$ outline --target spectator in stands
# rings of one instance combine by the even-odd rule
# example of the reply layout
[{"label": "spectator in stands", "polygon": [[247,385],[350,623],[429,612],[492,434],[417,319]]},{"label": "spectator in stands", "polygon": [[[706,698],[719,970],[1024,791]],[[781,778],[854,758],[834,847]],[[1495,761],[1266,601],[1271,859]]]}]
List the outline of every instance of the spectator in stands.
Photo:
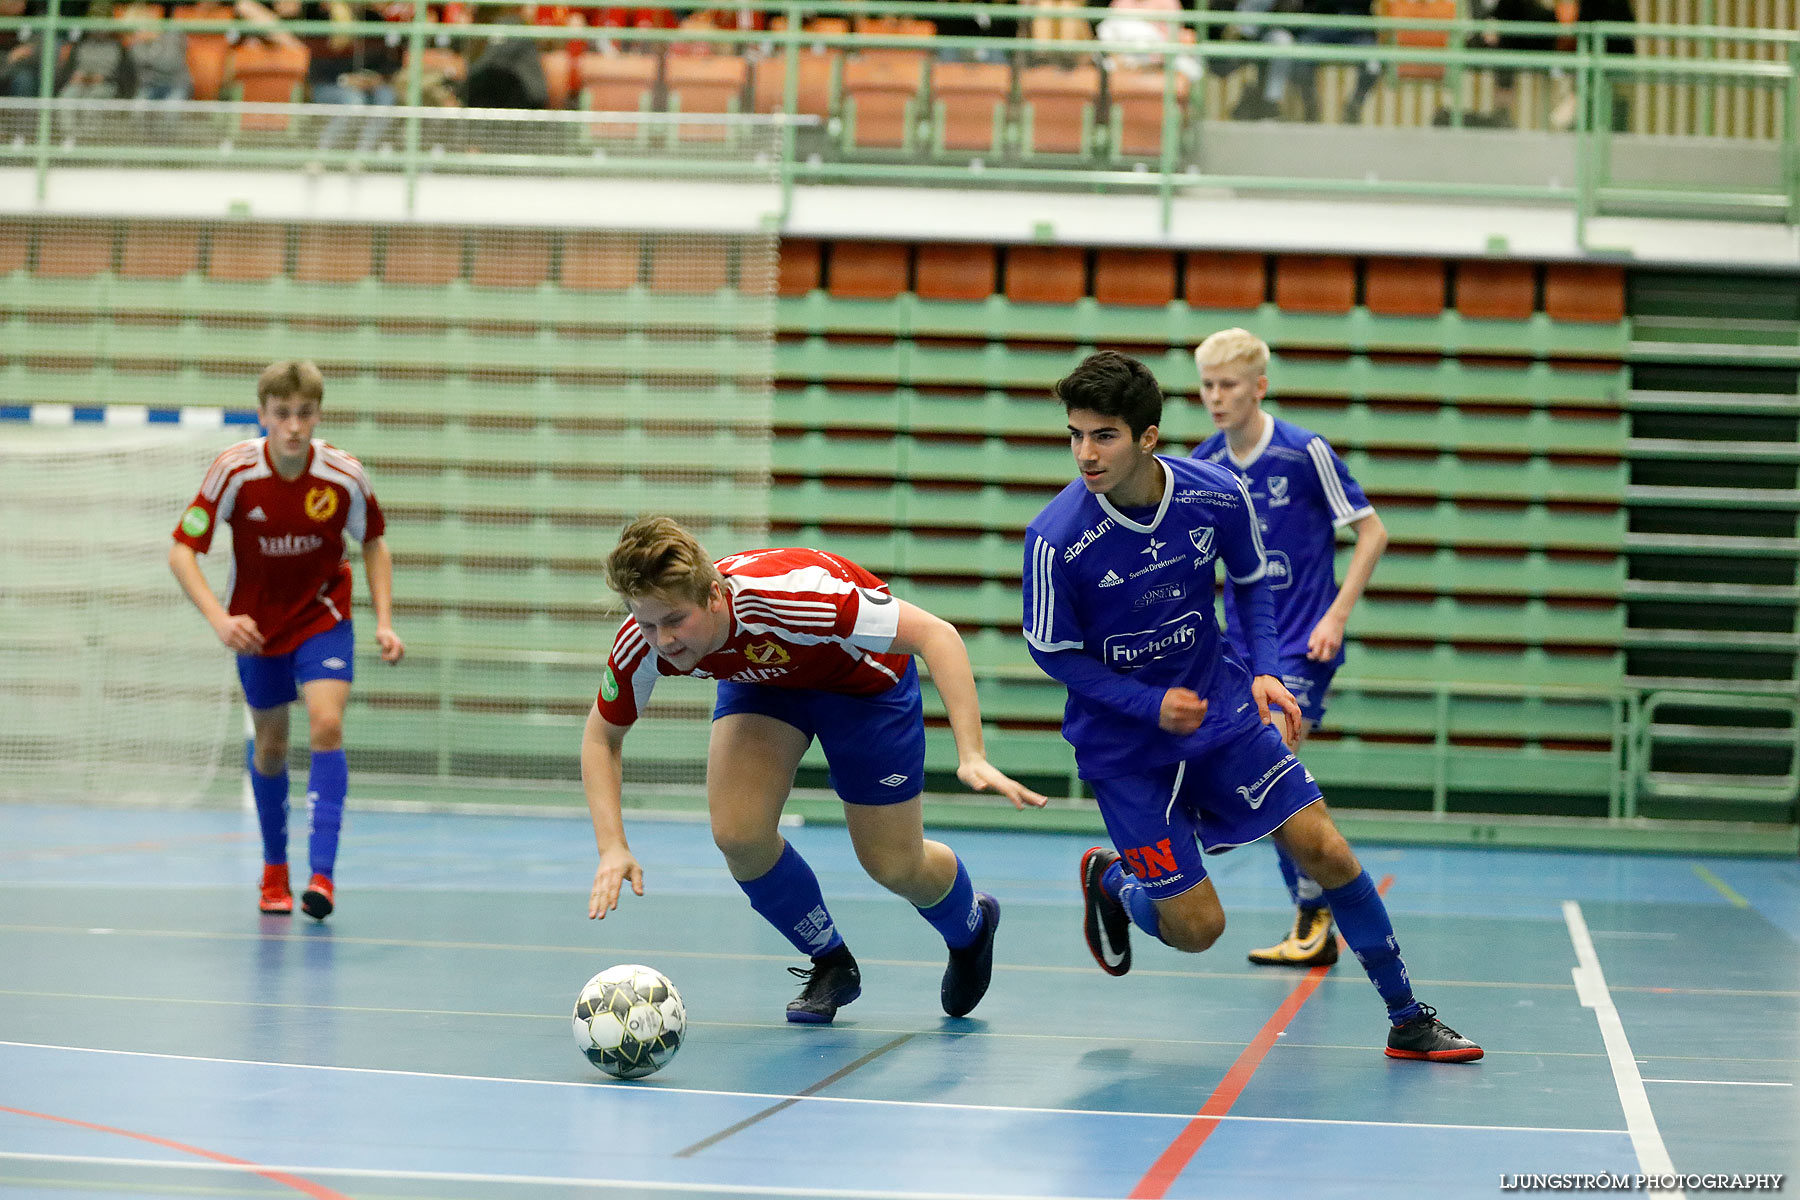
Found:
[{"label": "spectator in stands", "polygon": [[[61,98],[106,100],[130,98],[135,95],[137,83],[135,64],[121,34],[88,30],[82,34],[72,47],[58,77],[57,95]],[[82,17],[87,15],[85,3],[62,10],[66,15]]]},{"label": "spectator in stands", "polygon": [[[155,26],[134,31],[127,36],[127,45],[137,73],[137,97],[148,100],[186,100],[193,96],[193,87],[187,64],[187,36],[172,22],[161,22]],[[126,8],[124,16],[136,19],[156,20],[160,16],[154,5],[138,0]]]},{"label": "spectator in stands", "polygon": [[[1026,27],[1029,37],[1036,40],[1058,40],[1087,41],[1093,37],[1088,21],[1080,18],[1034,15]],[[1075,8],[1086,7],[1082,0],[1042,0],[1050,6],[1057,8]],[[1068,65],[1070,60],[1068,55],[1051,55],[1046,57],[1057,65]]]},{"label": "spectator in stands", "polygon": [[[1493,108],[1486,112],[1468,114],[1463,118],[1466,126],[1510,128],[1516,124],[1517,68],[1501,67],[1494,69],[1495,92]],[[1558,20],[1554,9],[1536,0],[1475,0],[1475,16],[1502,22],[1537,22],[1553,25]],[[1472,36],[1471,45],[1504,50],[1544,53],[1557,49],[1557,37],[1554,33],[1482,33]],[[1576,15],[1577,22],[1610,21],[1630,23],[1636,20],[1629,0],[1580,0]],[[1632,37],[1613,36],[1606,38],[1606,52],[1613,55],[1631,55],[1635,49]],[[1613,108],[1614,129],[1624,128],[1629,106],[1618,97]],[[1574,108],[1572,95],[1551,124],[1573,125]],[[1436,124],[1449,124],[1449,112],[1440,110],[1435,119]]]},{"label": "spectator in stands", "polygon": [[[26,30],[0,30],[0,95],[18,98],[38,96],[41,80],[41,59],[37,51],[36,31]],[[0,0],[0,18],[32,18],[41,15],[43,0]]]},{"label": "spectator in stands", "polygon": [[[532,109],[540,110],[549,108],[549,89],[536,41],[529,37],[503,34],[488,41],[470,66],[465,91],[466,103],[472,108]],[[522,23],[514,11],[484,15],[481,24],[518,25]]]},{"label": "spectator in stands", "polygon": [[[1304,121],[1313,122],[1319,120],[1316,87],[1318,63],[1312,60],[1290,59],[1275,63],[1271,70],[1271,81],[1282,75],[1277,95],[1291,81],[1299,93]],[[1295,31],[1295,43],[1302,45],[1373,45],[1378,38],[1373,27],[1315,26]],[[1356,82],[1341,114],[1343,123],[1358,123],[1367,97],[1381,77],[1382,65],[1377,59],[1359,63]],[[1303,0],[1303,12],[1317,16],[1363,18],[1372,18],[1372,0]]]},{"label": "spectator in stands", "polygon": [[[400,69],[399,34],[383,37],[334,34],[304,38],[309,50],[308,87],[313,102],[345,106],[391,107],[397,102],[393,79]],[[374,147],[389,124],[389,116],[379,114],[364,118],[341,114],[328,121],[319,140],[320,149],[332,149],[346,138],[353,122],[359,125],[355,149],[365,153]],[[344,0],[328,0],[324,3],[307,3],[302,11],[305,19],[349,25],[360,19],[375,19],[376,13],[363,14]]]},{"label": "spectator in stands", "polygon": [[[1112,14],[1100,21],[1095,32],[1102,43],[1195,42],[1196,36],[1191,27],[1166,20],[1156,20],[1145,14],[1160,13],[1179,13],[1183,10],[1177,0],[1110,0],[1109,9]],[[1161,67],[1161,54],[1110,54],[1109,64],[1127,67]],[[1183,54],[1176,58],[1176,68],[1191,78],[1197,77],[1200,72],[1197,60]]]}]

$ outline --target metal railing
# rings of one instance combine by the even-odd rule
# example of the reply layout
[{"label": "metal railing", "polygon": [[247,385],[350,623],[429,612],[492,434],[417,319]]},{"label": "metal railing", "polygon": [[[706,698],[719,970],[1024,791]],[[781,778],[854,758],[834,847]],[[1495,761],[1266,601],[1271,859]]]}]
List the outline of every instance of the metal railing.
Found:
[{"label": "metal railing", "polygon": [[[774,151],[785,203],[802,184],[867,183],[1100,191],[1156,196],[1166,231],[1176,199],[1191,191],[1538,202],[1572,206],[1584,234],[1587,218],[1614,211],[1721,214],[1800,223],[1800,33],[1682,26],[1512,23],[1459,19],[1329,17],[1225,12],[1149,14],[1172,35],[1168,41],[944,36],[926,38],[881,27],[882,18],[984,18],[1029,29],[1034,18],[1097,23],[1122,15],[1109,9],[885,0],[747,0],[721,8],[745,25],[781,23],[785,28],[581,28],[435,24],[420,0],[409,22],[283,22],[279,29],[300,37],[384,38],[407,50],[383,168],[418,176],[466,166],[426,135],[436,117],[424,104],[425,49],[524,37],[555,46],[741,54],[758,62],[784,60],[784,82]],[[1161,129],[1154,153],[1126,154],[1095,113],[1096,137],[1082,152],[1064,156],[1033,153],[1011,122],[1007,141],[980,153],[938,151],[925,136],[918,150],[898,152],[859,146],[842,110],[811,118],[798,112],[801,56],[873,50],[921,51],[920,59],[971,58],[1026,65],[1097,63],[1111,72],[1128,63],[1162,73]],[[1377,68],[1395,96],[1409,97],[1417,120],[1428,107],[1440,128],[1391,129],[1385,126],[1229,121],[1216,104],[1244,67],[1311,75],[1321,67]],[[38,55],[39,95],[0,141],[0,163],[31,162],[42,179],[53,167],[93,157],[58,115],[56,55]],[[293,138],[160,140],[149,133],[147,160],[198,166],[254,162],[270,166],[348,164],[354,153],[313,154]],[[145,30],[156,22],[140,18],[68,18],[49,0],[40,17],[0,19],[0,31],[60,46],[66,38]],[[1495,137],[1495,114],[1478,111],[1508,75],[1562,91],[1562,120],[1514,114],[1505,136]],[[591,146],[531,145],[507,166],[563,174]],[[270,25],[244,20],[182,20],[177,27],[190,34],[268,35]],[[926,132],[936,120],[923,73],[910,120]],[[593,117],[533,114],[532,120],[573,129]],[[804,27],[833,16],[865,25],[859,32]],[[627,155],[593,171],[644,169],[645,158]],[[261,111],[220,104],[213,109],[235,120]],[[1755,114],[1762,137],[1733,113]],[[679,174],[682,154],[658,153]],[[1237,36],[1277,30],[1282,40]]]}]

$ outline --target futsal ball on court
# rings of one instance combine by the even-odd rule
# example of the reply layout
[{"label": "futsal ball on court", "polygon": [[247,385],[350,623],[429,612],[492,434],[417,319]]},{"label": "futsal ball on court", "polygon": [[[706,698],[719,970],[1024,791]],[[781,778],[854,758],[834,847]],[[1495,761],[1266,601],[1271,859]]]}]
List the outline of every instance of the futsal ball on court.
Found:
[{"label": "futsal ball on court", "polygon": [[644,965],[628,964],[609,967],[591,978],[580,992],[573,1010],[573,1034],[578,1045],[595,1067],[618,1078],[631,1079],[646,1076],[664,1067],[675,1055],[683,1040],[686,1018],[684,1003],[674,985],[660,972]]}]

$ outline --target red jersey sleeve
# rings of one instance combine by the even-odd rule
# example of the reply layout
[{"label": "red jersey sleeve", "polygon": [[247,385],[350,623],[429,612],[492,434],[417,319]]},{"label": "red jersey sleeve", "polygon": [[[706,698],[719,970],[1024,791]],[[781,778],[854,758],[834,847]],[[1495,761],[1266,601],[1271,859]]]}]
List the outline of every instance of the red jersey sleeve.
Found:
[{"label": "red jersey sleeve", "polygon": [[627,618],[616,636],[598,690],[596,705],[603,719],[615,726],[628,727],[638,720],[647,704],[659,674],[656,655],[634,618]]},{"label": "red jersey sleeve", "polygon": [[256,463],[261,452],[259,441],[245,441],[230,447],[216,458],[204,478],[200,489],[184,512],[173,532],[174,540],[190,547],[200,554],[208,553],[218,522],[231,520],[232,513],[220,510],[223,497],[227,494],[227,484],[233,474]]}]

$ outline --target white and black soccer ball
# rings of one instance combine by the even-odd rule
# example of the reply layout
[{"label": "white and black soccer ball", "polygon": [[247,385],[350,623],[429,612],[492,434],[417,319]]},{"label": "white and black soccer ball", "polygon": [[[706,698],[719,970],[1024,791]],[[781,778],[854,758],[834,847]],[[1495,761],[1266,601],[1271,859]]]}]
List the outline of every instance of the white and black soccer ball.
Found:
[{"label": "white and black soccer ball", "polygon": [[592,977],[580,991],[572,1013],[575,1042],[598,1069],[625,1080],[646,1076],[664,1067],[674,1057],[682,1042],[686,1020],[685,1006],[674,985],[660,972],[644,965],[626,964],[608,968]]}]

